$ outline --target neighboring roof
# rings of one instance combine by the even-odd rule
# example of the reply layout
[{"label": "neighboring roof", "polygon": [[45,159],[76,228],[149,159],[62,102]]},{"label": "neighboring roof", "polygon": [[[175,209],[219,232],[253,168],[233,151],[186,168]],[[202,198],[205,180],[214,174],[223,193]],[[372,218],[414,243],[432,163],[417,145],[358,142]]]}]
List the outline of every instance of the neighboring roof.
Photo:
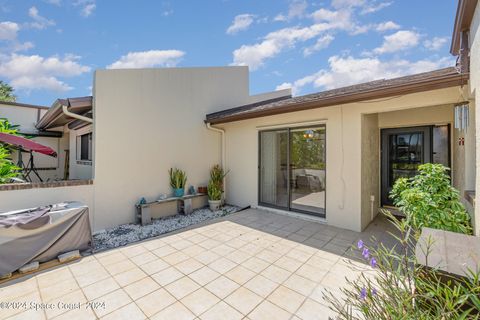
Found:
[{"label": "neighboring roof", "polygon": [[461,32],[469,30],[474,14],[477,4],[478,0],[459,0],[458,3],[455,20],[450,51],[451,55],[459,55],[460,51],[461,41]]},{"label": "neighboring roof", "polygon": [[445,88],[466,84],[468,80],[468,74],[461,74],[453,67],[397,78],[378,80],[321,92],[317,93],[280,100],[275,102],[267,101],[242,106],[213,113],[207,115],[205,122],[213,124],[225,123],[235,121],[292,112],[368,100]]},{"label": "neighboring roof", "polygon": [[[52,106],[48,111],[39,121],[36,126],[37,129],[42,130],[46,130],[66,125],[75,122],[77,119],[72,118],[64,114],[62,110],[63,106],[66,106],[69,111],[76,114],[92,118],[92,106],[93,100],[92,96],[83,97],[62,99],[57,99]],[[75,129],[79,128],[81,126],[76,126]],[[85,121],[83,124],[86,125]]]},{"label": "neighboring roof", "polygon": [[0,101],[0,105],[6,105],[22,107],[40,109],[47,109],[50,107],[45,106],[35,105],[22,103],[16,102]]}]

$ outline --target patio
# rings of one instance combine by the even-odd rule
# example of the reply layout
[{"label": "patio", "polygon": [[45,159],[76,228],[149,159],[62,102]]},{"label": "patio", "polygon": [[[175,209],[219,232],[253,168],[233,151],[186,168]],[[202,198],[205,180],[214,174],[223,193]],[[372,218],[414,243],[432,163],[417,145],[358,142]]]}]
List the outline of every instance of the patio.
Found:
[{"label": "patio", "polygon": [[[18,303],[14,309],[14,304],[2,304],[0,318],[17,319],[147,319],[327,319],[335,316],[323,298],[324,290],[338,291],[346,282],[345,276],[356,277],[361,273],[348,267],[348,259],[355,259],[356,254],[350,251],[351,246],[359,239],[367,240],[372,236],[386,244],[394,243],[387,231],[392,229],[385,219],[377,217],[364,232],[358,233],[292,217],[250,209],[164,236],[128,246],[96,254],[46,272],[20,279],[0,288],[0,301]],[[39,310],[26,310],[35,305]]]}]

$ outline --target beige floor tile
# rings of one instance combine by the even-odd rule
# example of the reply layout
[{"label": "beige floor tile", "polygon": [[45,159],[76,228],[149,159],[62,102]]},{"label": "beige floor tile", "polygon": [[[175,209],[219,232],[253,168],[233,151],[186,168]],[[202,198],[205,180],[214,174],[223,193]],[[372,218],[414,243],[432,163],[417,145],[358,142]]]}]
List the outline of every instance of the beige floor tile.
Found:
[{"label": "beige floor tile", "polygon": [[302,277],[295,274],[292,274],[283,284],[284,286],[297,292],[305,296],[308,296],[314,289],[317,285],[317,283],[308,279]]},{"label": "beige floor tile", "polygon": [[172,234],[174,235],[169,235],[162,238],[160,239],[166,243],[170,245],[172,243],[177,242],[182,240],[183,238],[176,234]]},{"label": "beige floor tile", "polygon": [[120,308],[113,312],[101,318],[103,320],[141,320],[146,319],[145,315],[134,302]]},{"label": "beige floor tile", "polygon": [[162,257],[162,261],[163,260],[171,265],[175,265],[190,258],[189,256],[180,251],[173,253],[164,257]]},{"label": "beige floor tile", "polygon": [[279,286],[279,284],[272,281],[260,275],[257,275],[246,283],[244,286],[245,287],[257,294],[265,298]]},{"label": "beige floor tile", "polygon": [[202,242],[198,243],[198,245],[206,249],[210,250],[222,244],[220,241],[217,241],[213,239],[208,239]]},{"label": "beige floor tile", "polygon": [[256,273],[258,273],[262,271],[267,268],[270,264],[263,260],[259,259],[255,257],[253,257],[249,259],[242,263],[242,267],[243,266],[255,272]]},{"label": "beige floor tile", "polygon": [[260,305],[255,308],[248,316],[250,320],[266,320],[264,319],[273,320],[286,320],[291,318],[292,314],[277,306],[268,301],[263,301]]},{"label": "beige floor tile", "polygon": [[200,316],[200,319],[205,320],[239,320],[243,318],[243,315],[239,312],[221,300],[220,302],[215,305],[207,311]]},{"label": "beige floor tile", "polygon": [[237,283],[224,276],[220,276],[205,286],[206,290],[207,289],[218,297],[222,299],[226,297],[238,288],[240,287]]},{"label": "beige floor tile", "polygon": [[119,284],[112,278],[110,277],[108,278],[100,281],[85,287],[82,290],[89,301],[93,300],[107,294],[120,288]]},{"label": "beige floor tile", "polygon": [[[26,312],[29,305],[24,305],[25,303],[28,304],[31,302],[39,304],[43,302],[38,291],[33,291],[35,292],[30,292],[25,295],[4,300],[0,301],[2,302],[6,301],[6,302],[10,301],[15,302],[22,304],[21,307],[15,308],[11,308],[1,309],[0,318],[3,319],[18,315],[18,319],[24,316],[29,316],[33,315],[38,316],[38,312]],[[21,317],[20,314],[24,314]]]},{"label": "beige floor tile", "polygon": [[86,306],[83,306],[79,309],[77,309],[69,311],[58,316],[53,319],[57,320],[91,320],[98,319],[97,317],[91,308],[87,308]]},{"label": "beige floor tile", "polygon": [[133,300],[137,300],[139,298],[160,288],[159,284],[149,277],[147,277],[140,280],[130,284],[125,287],[124,288],[124,289],[129,295]]},{"label": "beige floor tile", "polygon": [[104,304],[104,308],[101,307],[94,309],[94,311],[98,317],[102,317],[132,302],[132,301],[126,292],[121,289],[118,289],[93,301],[99,303]]},{"label": "beige floor tile", "polygon": [[149,240],[143,243],[143,247],[147,249],[148,250],[152,251],[166,245],[167,244],[160,239],[151,239],[153,240]]},{"label": "beige floor tile", "polygon": [[316,302],[308,298],[304,303],[298,310],[295,315],[304,320],[319,320],[336,319],[337,316],[336,313],[331,310],[327,307]]},{"label": "beige floor tile", "polygon": [[41,273],[36,276],[39,288],[45,288],[49,286],[55,285],[56,283],[68,280],[74,280],[73,275],[69,269],[68,267],[63,267],[59,268],[55,268],[46,272]]},{"label": "beige floor tile", "polygon": [[159,272],[154,274],[151,276],[156,282],[162,286],[165,286],[183,277],[184,275],[174,267],[170,267],[168,268],[163,270]]},{"label": "beige floor tile", "polygon": [[220,276],[220,274],[207,266],[203,266],[205,267],[201,268],[194,272],[188,275],[191,278],[196,282],[202,286],[206,285],[207,284]]},{"label": "beige floor tile", "polygon": [[274,265],[271,265],[268,267],[260,273],[262,275],[275,282],[279,283],[279,284],[285,281],[291,274],[290,272]]},{"label": "beige floor tile", "polygon": [[130,260],[138,266],[140,266],[150,262],[158,259],[158,257],[152,253],[148,251],[130,258]]},{"label": "beige floor tile", "polygon": [[137,300],[136,299],[136,303],[139,307],[145,314],[148,317],[150,317],[172,304],[177,301],[174,297],[164,289],[161,288]]},{"label": "beige floor tile", "polygon": [[188,255],[192,257],[193,257],[205,251],[206,249],[198,245],[194,244],[190,246],[181,251]]},{"label": "beige floor tile", "polygon": [[192,245],[193,245],[193,243],[187,240],[183,239],[178,241],[170,243],[170,245],[174,248],[178,250],[182,250]]},{"label": "beige floor tile", "polygon": [[49,301],[53,299],[70,293],[79,289],[79,287],[77,283],[73,277],[71,279],[62,281],[61,282],[57,282],[53,285],[49,286],[45,288],[40,287],[40,293],[42,297],[43,300],[48,301]]},{"label": "beige floor tile", "polygon": [[295,313],[295,312],[300,306],[304,301],[306,297],[290,289],[283,286],[280,286],[270,294],[270,296],[266,299],[278,306],[291,313]]},{"label": "beige floor tile", "polygon": [[159,258],[157,258],[157,259],[142,265],[140,267],[143,271],[149,275],[151,275],[159,272],[169,267],[169,264],[168,264]]},{"label": "beige floor tile", "polygon": [[100,270],[103,270],[103,267],[98,261],[94,260],[89,260],[86,262],[82,262],[83,259],[78,262],[75,262],[69,265],[69,268],[73,275],[76,277],[93,272]]},{"label": "beige floor tile", "polygon": [[221,256],[225,256],[235,251],[235,249],[231,247],[224,244],[222,244],[216,247],[211,249],[211,251]]},{"label": "beige floor tile", "polygon": [[158,313],[151,317],[152,320],[190,320],[195,319],[195,315],[179,302],[176,302]]},{"label": "beige floor tile", "polygon": [[11,301],[17,297],[24,296],[30,293],[38,291],[37,280],[34,278],[21,278],[16,280],[9,282],[0,288],[0,301]]},{"label": "beige floor tile", "polygon": [[194,256],[194,258],[204,264],[208,264],[220,258],[220,256],[219,255],[207,250],[208,251],[203,251],[203,252]]},{"label": "beige floor tile", "polygon": [[209,309],[221,300],[207,290],[201,287],[200,289],[184,297],[181,301],[188,309],[198,316]]},{"label": "beige floor tile", "polygon": [[177,250],[169,245],[166,245],[152,251],[154,254],[161,258],[162,258],[173,253],[177,252]]},{"label": "beige floor tile", "polygon": [[327,271],[317,268],[313,267],[310,265],[304,264],[294,273],[296,274],[303,277],[315,282],[319,282],[324,278],[327,273]]},{"label": "beige floor tile", "polygon": [[147,274],[140,269],[141,268],[136,267],[136,268],[118,274],[114,276],[114,278],[118,283],[121,287],[123,287],[147,277]]},{"label": "beige floor tile", "polygon": [[256,254],[256,257],[261,259],[264,260],[269,263],[273,263],[279,259],[282,255],[276,252],[266,249]]},{"label": "beige floor tile", "polygon": [[209,264],[208,266],[212,269],[222,274],[227,272],[235,267],[237,264],[227,259],[222,257],[222,258],[217,259]]},{"label": "beige floor tile", "polygon": [[122,261],[111,264],[105,266],[105,268],[111,275],[115,275],[129,270],[137,267],[135,264],[128,259]]},{"label": "beige floor tile", "polygon": [[188,259],[183,261],[175,265],[175,269],[176,268],[183,273],[187,275],[203,267],[204,265],[199,262],[195,259],[191,258]]},{"label": "beige floor tile", "polygon": [[82,291],[80,289],[70,293],[54,299],[49,301],[43,301],[53,304],[57,307],[50,309],[45,309],[46,314],[48,318],[52,318],[72,310],[71,304],[79,304],[77,303],[83,304],[87,301]]},{"label": "beige floor tile", "polygon": [[[330,290],[326,287],[320,284],[312,291],[308,297],[313,300],[324,305],[328,305],[329,303],[326,299],[327,290]],[[341,294],[339,286],[338,288],[332,289],[331,288],[330,291],[335,294],[336,297],[340,297]]]},{"label": "beige floor tile", "polygon": [[237,283],[241,285],[242,285],[255,276],[256,274],[252,271],[240,265],[223,274],[226,276]]},{"label": "beige floor tile", "polygon": [[132,246],[128,246],[121,249],[120,250],[121,252],[129,258],[131,258],[135,256],[149,251],[141,245],[134,245]]},{"label": "beige floor tile", "polygon": [[225,257],[234,262],[239,264],[251,258],[251,255],[247,253],[240,250],[236,250],[225,256]]},{"label": "beige floor tile", "polygon": [[100,281],[110,277],[109,273],[104,269],[103,268],[99,269],[92,270],[91,272],[77,276],[75,278],[81,288],[85,287],[89,285]]},{"label": "beige floor tile", "polygon": [[245,241],[238,238],[236,238],[224,243],[227,245],[233,248],[238,249],[242,247],[248,243],[248,242]]},{"label": "beige floor tile", "polygon": [[291,272],[295,272],[302,264],[301,262],[295,259],[288,257],[284,256],[280,258],[274,263],[274,264],[286,270]]},{"label": "beige floor tile", "polygon": [[307,253],[304,251],[298,249],[298,247],[294,249],[293,249],[286,254],[286,256],[294,259],[300,261],[298,262],[304,263],[314,254],[312,253]]},{"label": "beige floor tile", "polygon": [[123,261],[128,260],[128,257],[119,251],[116,251],[116,252],[109,255],[105,256],[96,257],[99,262],[104,266],[105,266]]},{"label": "beige floor tile", "polygon": [[196,234],[192,236],[187,239],[193,243],[197,244],[204,241],[208,239],[206,236],[200,234]]},{"label": "beige floor tile", "polygon": [[224,300],[225,302],[239,311],[244,315],[246,315],[254,309],[263,299],[262,297],[243,287],[240,287],[231,294],[226,298]]},{"label": "beige floor tile", "polygon": [[198,284],[188,277],[184,277],[166,286],[165,285],[165,289],[177,299],[181,299],[187,295],[201,287]]}]

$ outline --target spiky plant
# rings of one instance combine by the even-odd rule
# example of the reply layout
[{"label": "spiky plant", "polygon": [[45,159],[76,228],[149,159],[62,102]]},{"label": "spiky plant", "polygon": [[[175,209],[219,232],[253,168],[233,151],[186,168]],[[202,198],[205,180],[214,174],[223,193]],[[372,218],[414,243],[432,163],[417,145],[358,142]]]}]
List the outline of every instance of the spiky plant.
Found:
[{"label": "spiky plant", "polygon": [[176,169],[170,168],[169,172],[170,178],[170,186],[174,189],[184,189],[186,185],[187,177],[185,172],[179,169],[175,168]]}]

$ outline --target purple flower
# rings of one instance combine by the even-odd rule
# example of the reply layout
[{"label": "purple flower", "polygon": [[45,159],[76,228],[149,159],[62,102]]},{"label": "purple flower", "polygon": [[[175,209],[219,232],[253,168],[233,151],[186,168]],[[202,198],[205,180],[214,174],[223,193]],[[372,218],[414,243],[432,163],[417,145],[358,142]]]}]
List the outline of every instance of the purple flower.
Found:
[{"label": "purple flower", "polygon": [[369,249],[365,247],[364,247],[362,252],[362,256],[366,259],[370,258],[369,257]]},{"label": "purple flower", "polygon": [[367,290],[364,286],[364,288],[362,288],[360,294],[360,298],[361,300],[365,300],[365,299],[367,296]]},{"label": "purple flower", "polygon": [[362,249],[364,246],[364,242],[361,240],[359,240],[357,244],[358,249]]},{"label": "purple flower", "polygon": [[370,264],[372,268],[375,268],[377,266],[377,262],[375,258],[373,258],[370,260]]},{"label": "purple flower", "polygon": [[373,296],[377,295],[377,291],[374,287],[372,290],[372,294]]}]

